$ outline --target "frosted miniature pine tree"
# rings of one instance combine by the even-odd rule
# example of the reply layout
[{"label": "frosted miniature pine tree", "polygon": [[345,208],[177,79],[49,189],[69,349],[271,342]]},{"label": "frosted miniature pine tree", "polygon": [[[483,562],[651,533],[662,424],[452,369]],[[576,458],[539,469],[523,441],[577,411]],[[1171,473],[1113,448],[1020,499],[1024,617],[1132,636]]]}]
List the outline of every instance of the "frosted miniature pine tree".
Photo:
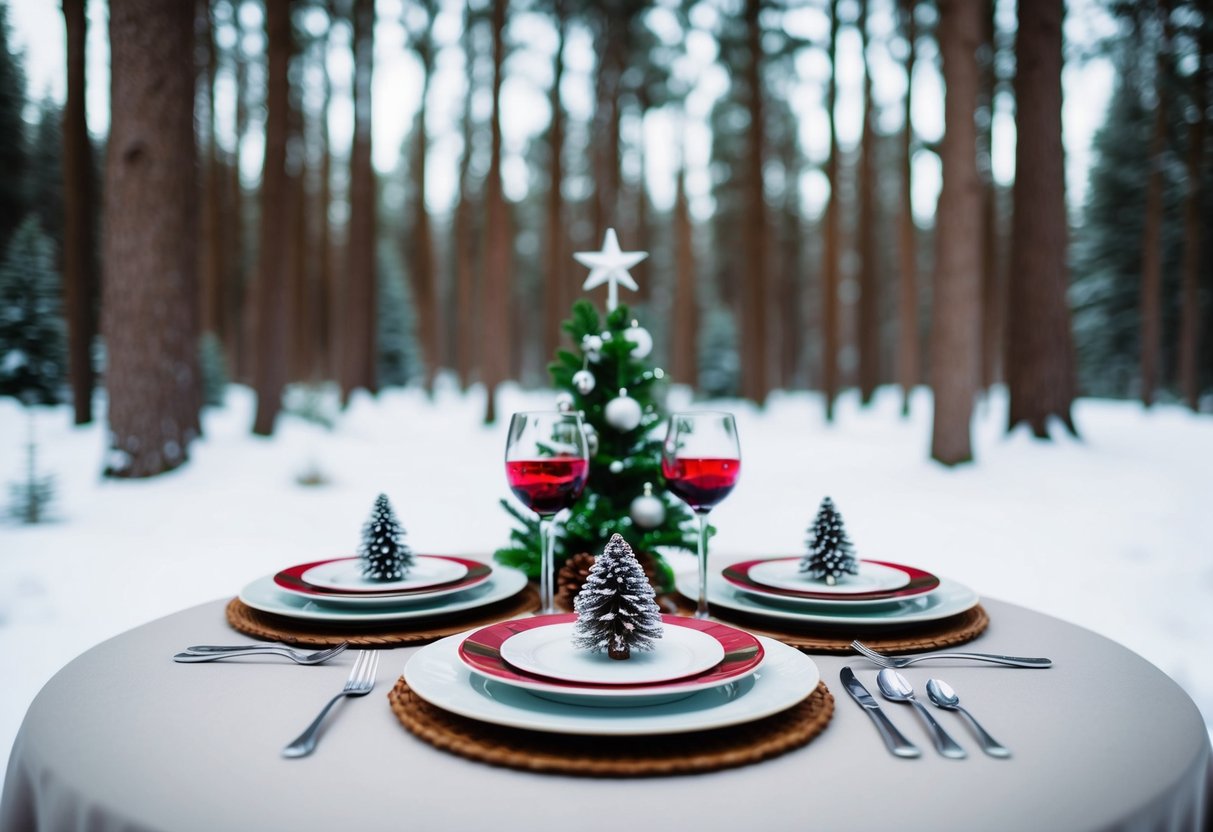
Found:
[{"label": "frosted miniature pine tree", "polygon": [[630,657],[631,650],[648,651],[653,649],[655,640],[661,638],[663,631],[660,610],[654,599],[654,591],[628,543],[618,534],[614,534],[594,564],[583,587],[574,600],[574,610],[578,616],[573,633],[574,646],[594,652],[606,650],[610,658],[622,660]]},{"label": "frosted miniature pine tree", "polygon": [[402,542],[404,533],[385,495],[381,494],[376,499],[370,518],[363,528],[363,538],[359,553],[362,563],[362,574],[368,580],[386,582],[404,579],[414,560],[414,555],[407,545]]},{"label": "frosted miniature pine tree", "polygon": [[824,581],[829,585],[835,585],[839,576],[845,574],[859,574],[859,564],[843,525],[842,518],[828,495],[822,502],[813,524],[809,530],[808,552],[800,562],[800,571],[808,573],[811,578]]}]

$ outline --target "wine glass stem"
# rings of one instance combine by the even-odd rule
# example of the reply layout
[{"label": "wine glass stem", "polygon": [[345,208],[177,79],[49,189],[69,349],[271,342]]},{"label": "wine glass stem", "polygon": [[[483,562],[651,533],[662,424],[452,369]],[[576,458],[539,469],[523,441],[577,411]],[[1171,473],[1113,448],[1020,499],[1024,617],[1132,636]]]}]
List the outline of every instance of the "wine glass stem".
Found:
[{"label": "wine glass stem", "polygon": [[709,612],[707,598],[707,580],[708,576],[707,567],[707,512],[696,512],[699,526],[698,551],[699,593],[695,618],[705,619],[709,617]]},{"label": "wine glass stem", "polygon": [[551,516],[540,515],[539,525],[541,548],[540,593],[541,614],[555,613],[554,594],[554,546],[553,521]]}]

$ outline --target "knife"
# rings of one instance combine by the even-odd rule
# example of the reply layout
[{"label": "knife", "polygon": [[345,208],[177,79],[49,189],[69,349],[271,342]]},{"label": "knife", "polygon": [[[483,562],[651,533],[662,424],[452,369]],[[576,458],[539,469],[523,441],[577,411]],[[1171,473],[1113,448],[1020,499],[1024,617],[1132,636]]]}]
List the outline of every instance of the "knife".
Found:
[{"label": "knife", "polygon": [[921,755],[921,750],[907,740],[889,720],[873,697],[857,678],[849,666],[843,666],[840,675],[841,681],[849,694],[864,710],[872,720],[889,750],[896,756],[906,758],[915,758]]}]

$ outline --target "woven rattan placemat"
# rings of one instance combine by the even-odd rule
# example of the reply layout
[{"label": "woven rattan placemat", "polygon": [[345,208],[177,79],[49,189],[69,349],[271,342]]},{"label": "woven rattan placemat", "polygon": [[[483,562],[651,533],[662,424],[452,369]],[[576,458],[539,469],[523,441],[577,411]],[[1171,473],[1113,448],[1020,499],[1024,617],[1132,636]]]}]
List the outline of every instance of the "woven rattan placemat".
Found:
[{"label": "woven rattan placemat", "polygon": [[539,772],[591,776],[656,776],[703,772],[751,764],[803,746],[824,730],[833,715],[834,698],[823,683],[794,707],[757,721],[716,730],[670,735],[663,742],[647,736],[641,743],[634,737],[597,736],[589,737],[546,733],[492,725],[449,713],[419,698],[401,677],[387,696],[392,709],[404,728],[433,746],[470,759],[506,767]]},{"label": "woven rattan placemat", "polygon": [[346,642],[359,647],[393,647],[425,644],[476,627],[486,625],[534,611],[539,607],[538,591],[529,585],[521,593],[494,604],[480,607],[447,617],[391,622],[371,622],[353,625],[341,625],[286,617],[254,610],[236,598],[230,601],[226,609],[227,622],[236,630],[258,638],[302,646],[324,647]]},{"label": "woven rattan placemat", "polygon": [[[875,650],[892,653],[905,653],[934,650],[961,644],[977,638],[989,626],[989,618],[984,608],[978,605],[965,612],[935,621],[889,629],[869,627],[846,627],[821,625],[785,626],[785,622],[713,607],[711,613],[713,618],[738,626],[756,635],[767,636],[808,653],[854,653],[849,644],[856,639]],[[694,604],[680,595],[674,595],[680,612],[688,615],[694,613]]]}]

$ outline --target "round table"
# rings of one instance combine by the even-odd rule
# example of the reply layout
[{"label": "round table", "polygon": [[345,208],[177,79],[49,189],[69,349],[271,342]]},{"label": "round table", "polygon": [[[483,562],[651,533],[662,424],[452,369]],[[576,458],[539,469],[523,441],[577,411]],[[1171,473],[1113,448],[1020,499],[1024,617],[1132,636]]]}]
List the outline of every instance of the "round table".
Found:
[{"label": "round table", "polygon": [[947,760],[935,753],[910,707],[882,701],[882,707],[902,732],[924,750],[921,759],[902,760],[888,754],[869,719],[841,688],[838,671],[847,663],[874,693],[876,667],[854,656],[814,656],[836,701],[835,716],[825,732],[801,749],[759,764],[701,775],[612,780],[535,774],[478,764],[435,749],[403,730],[384,698],[415,648],[385,651],[374,693],[345,701],[333,713],[314,755],[286,760],[279,754],[344,682],[354,658],[352,650],[325,665],[304,667],[274,658],[177,665],[170,656],[188,644],[245,642],[225,625],[222,601],[198,606],[137,628],[90,649],[61,670],[33,701],[13,748],[0,807],[0,831],[43,830],[474,830],[619,830],[635,825],[696,830],[1008,830],[1203,829],[1210,821],[1213,769],[1208,732],[1192,700],[1167,676],[1128,649],[1085,629],[1003,602],[985,599],[992,624],[973,649],[1054,658],[1051,670],[1023,670],[940,662],[903,670],[919,691],[932,675],[948,680],[987,729],[1014,752],[1008,761],[985,756],[956,714],[935,713],[971,755],[964,761]]}]

